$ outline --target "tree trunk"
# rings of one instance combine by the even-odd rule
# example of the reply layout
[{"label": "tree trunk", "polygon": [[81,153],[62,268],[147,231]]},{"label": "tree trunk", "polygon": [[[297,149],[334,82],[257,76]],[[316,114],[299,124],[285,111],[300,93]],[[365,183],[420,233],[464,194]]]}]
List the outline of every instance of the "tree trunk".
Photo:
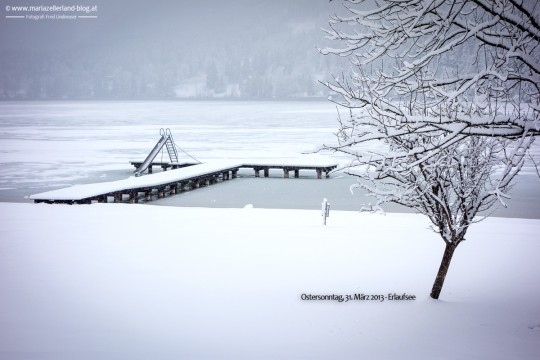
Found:
[{"label": "tree trunk", "polygon": [[434,299],[438,299],[444,283],[444,281],[448,271],[452,257],[457,246],[457,244],[451,243],[446,243],[446,245],[443,257],[430,295]]}]

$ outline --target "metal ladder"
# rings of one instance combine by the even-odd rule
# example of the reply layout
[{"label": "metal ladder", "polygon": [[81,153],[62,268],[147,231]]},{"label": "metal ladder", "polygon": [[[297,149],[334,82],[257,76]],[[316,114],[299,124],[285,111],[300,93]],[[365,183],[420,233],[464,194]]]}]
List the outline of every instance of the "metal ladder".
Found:
[{"label": "metal ladder", "polygon": [[178,163],[178,155],[172,134],[170,130],[171,129],[166,129],[165,134],[167,137],[165,144],[171,163]]},{"label": "metal ladder", "polygon": [[140,166],[134,171],[135,176],[139,176],[150,166],[152,162],[159,152],[165,146],[169,155],[171,163],[178,163],[178,154],[176,150],[176,145],[174,142],[170,129],[165,129],[161,128],[160,131],[161,138],[156,144],[150,153]]}]

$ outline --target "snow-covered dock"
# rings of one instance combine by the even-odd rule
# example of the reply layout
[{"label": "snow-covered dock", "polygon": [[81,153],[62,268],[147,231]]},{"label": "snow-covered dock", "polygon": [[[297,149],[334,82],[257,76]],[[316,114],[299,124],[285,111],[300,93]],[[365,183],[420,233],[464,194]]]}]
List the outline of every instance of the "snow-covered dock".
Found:
[{"label": "snow-covered dock", "polygon": [[255,172],[255,177],[260,177],[260,171],[263,171],[265,177],[269,177],[269,169],[278,169],[283,170],[284,178],[289,178],[289,173],[293,170],[295,178],[299,178],[299,170],[315,170],[318,179],[321,179],[324,171],[325,177],[329,177],[329,172],[337,167],[337,163],[306,163],[301,161],[293,160],[285,161],[281,160],[279,161],[251,161],[242,165],[241,168],[252,168]]},{"label": "snow-covered dock", "polygon": [[[292,161],[268,162],[251,161],[247,164],[229,161],[220,161],[218,162],[210,162],[193,165],[187,165],[183,167],[139,177],[132,176],[126,179],[110,182],[91,184],[79,185],[32,195],[28,197],[36,203],[90,204],[94,202],[125,202],[137,203],[140,198],[150,202],[154,194],[160,199],[168,194],[173,195],[179,192],[200,187],[235,178],[240,168],[252,168],[255,172],[257,178],[260,171],[264,170],[264,176],[268,178],[270,169],[283,169],[285,179],[289,177],[289,172],[294,171],[295,177],[299,177],[299,170],[315,170],[318,178],[322,178],[323,171],[328,178],[329,172],[337,167],[337,163],[331,163]],[[165,171],[170,166],[164,166],[160,164]]]},{"label": "snow-covered dock", "polygon": [[[256,178],[260,176],[260,172],[264,171],[264,177],[269,177],[269,169],[279,169],[284,171],[284,178],[289,178],[290,171],[294,171],[294,176],[298,179],[300,170],[315,170],[317,174],[317,178],[321,179],[323,171],[326,177],[328,177],[329,172],[338,166],[334,163],[319,163],[317,164],[294,160],[264,161],[251,160],[239,167],[241,168],[250,168],[254,170]],[[163,171],[167,171],[167,169],[176,169],[196,165],[198,164],[194,162],[185,162],[181,163],[161,161],[159,162],[152,162],[148,167],[148,173],[153,173],[152,168],[155,167],[161,167]],[[131,161],[130,163],[138,170],[143,162],[141,161]]]},{"label": "snow-covered dock", "polygon": [[[149,173],[153,173],[153,167],[157,166],[161,167],[163,171],[167,171],[169,168],[174,170],[175,169],[181,168],[189,166],[197,165],[199,163],[193,162],[173,162],[162,161],[158,162],[151,162],[147,169]],[[139,169],[143,163],[143,161],[130,161],[130,164],[134,166],[136,168],[134,169]]]}]

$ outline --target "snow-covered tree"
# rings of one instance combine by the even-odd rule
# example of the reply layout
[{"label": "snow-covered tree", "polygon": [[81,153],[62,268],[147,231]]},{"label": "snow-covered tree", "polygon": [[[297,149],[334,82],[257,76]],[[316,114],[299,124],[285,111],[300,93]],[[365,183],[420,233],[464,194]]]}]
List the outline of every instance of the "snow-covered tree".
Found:
[{"label": "snow-covered tree", "polygon": [[333,101],[351,110],[348,119],[339,119],[338,143],[325,147],[350,155],[353,159],[346,171],[361,178],[358,186],[367,190],[378,201],[367,210],[377,210],[385,203],[392,202],[410,207],[427,216],[446,244],[444,255],[430,296],[438,299],[455,249],[464,239],[469,226],[479,219],[479,212],[487,212],[497,201],[503,204],[512,180],[522,167],[529,148],[540,131],[540,47],[539,6],[536,1],[508,0],[344,0],[346,15],[336,15],[331,18],[328,37],[338,42],[340,47],[322,49],[322,53],[350,57],[351,69],[325,84],[337,95]]},{"label": "snow-covered tree", "polygon": [[519,141],[496,138],[471,136],[444,148],[429,158],[420,162],[421,154],[395,156],[395,154],[407,154],[416,147],[425,146],[428,142],[434,144],[444,139],[444,133],[440,132],[438,138],[431,135],[413,134],[379,140],[376,148],[367,150],[363,143],[351,145],[348,141],[359,134],[376,132],[379,125],[373,121],[369,124],[370,114],[355,114],[351,113],[347,119],[340,119],[341,126],[338,134],[339,144],[332,149],[354,155],[354,160],[348,167],[347,172],[360,178],[357,187],[367,190],[368,194],[376,198],[376,203],[365,206],[362,210],[373,211],[381,210],[385,203],[395,203],[412,208],[430,219],[434,231],[438,233],[445,243],[445,250],[431,293],[432,298],[438,299],[455,249],[463,241],[470,226],[489,213],[490,208],[497,202],[504,204],[505,192],[510,188],[512,179],[517,175],[524,163],[527,149],[530,145],[531,138],[523,135]]},{"label": "snow-covered tree", "polygon": [[375,116],[390,119],[383,133],[358,134],[354,141],[361,142],[378,138],[407,136],[411,133],[426,134],[444,132],[446,136],[439,142],[410,150],[407,154],[422,153],[425,159],[443,147],[450,146],[471,135],[519,138],[523,135],[538,136],[540,132],[540,1],[530,0],[343,0],[345,15],[335,15],[331,19],[327,37],[340,42],[340,47],[322,49],[323,53],[350,57],[353,66],[349,75],[326,84],[329,88],[341,96],[340,104],[355,108],[365,108]]}]

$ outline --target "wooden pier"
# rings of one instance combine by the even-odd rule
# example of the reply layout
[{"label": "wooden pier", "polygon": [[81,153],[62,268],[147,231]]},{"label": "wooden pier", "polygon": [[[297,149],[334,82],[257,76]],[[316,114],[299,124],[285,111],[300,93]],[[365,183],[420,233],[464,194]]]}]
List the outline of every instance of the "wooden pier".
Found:
[{"label": "wooden pier", "polygon": [[283,170],[284,178],[289,178],[290,172],[294,172],[294,177],[299,178],[300,170],[315,170],[318,179],[322,179],[322,174],[324,173],[326,178],[328,178],[331,171],[337,167],[337,164],[329,165],[325,166],[309,165],[305,165],[290,163],[292,164],[269,164],[265,165],[257,164],[246,164],[241,166],[241,168],[249,168],[253,169],[255,173],[255,177],[260,177],[260,172],[262,171],[265,177],[269,177],[269,170],[274,169],[279,169]]},{"label": "wooden pier", "polygon": [[[153,167],[157,166],[161,167],[163,171],[167,171],[169,169],[176,169],[191,166],[199,164],[195,162],[186,162],[180,163],[166,162],[160,161],[162,162],[153,162],[149,165],[147,169],[149,174],[153,173]],[[135,167],[135,169],[139,169],[140,167],[143,163],[143,161],[132,161],[129,163]]]},{"label": "wooden pier", "polygon": [[[269,177],[269,170],[274,169],[278,169],[282,170],[284,174],[284,178],[289,178],[290,172],[294,172],[294,177],[298,179],[300,170],[316,170],[317,178],[321,180],[323,172],[327,178],[331,171],[336,168],[337,164],[317,165],[304,164],[297,162],[268,163],[254,162],[249,162],[246,164],[240,165],[239,168],[249,168],[253,170],[255,174],[255,177],[260,177],[260,172],[263,171],[264,177]],[[148,172],[153,173],[152,168],[156,166],[161,167],[163,171],[167,171],[167,169],[176,169],[195,165],[199,164],[194,162],[175,163],[165,162],[152,162],[148,167]],[[131,161],[130,164],[134,166],[137,171],[142,163],[142,161]]]},{"label": "wooden pier", "polygon": [[[294,175],[297,179],[301,170],[308,170],[315,171],[319,180],[324,172],[326,178],[330,172],[338,166],[334,163],[320,164],[314,164],[297,162],[284,161],[280,163],[264,163],[250,162],[245,164],[229,162],[204,163],[200,164],[186,163],[181,164],[175,163],[152,163],[152,166],[160,166],[165,171],[116,181],[93,184],[77,185],[67,188],[32,195],[28,197],[36,203],[63,204],[90,204],[94,202],[102,203],[113,202],[123,202],[136,203],[142,200],[146,202],[151,200],[155,197],[159,198],[206,186],[236,178],[239,170],[245,168],[254,170],[256,177],[260,177],[261,170],[265,177],[269,177],[269,170],[274,169],[282,170],[285,178],[289,178],[289,173],[294,171]],[[139,162],[130,162],[136,167]]]}]

